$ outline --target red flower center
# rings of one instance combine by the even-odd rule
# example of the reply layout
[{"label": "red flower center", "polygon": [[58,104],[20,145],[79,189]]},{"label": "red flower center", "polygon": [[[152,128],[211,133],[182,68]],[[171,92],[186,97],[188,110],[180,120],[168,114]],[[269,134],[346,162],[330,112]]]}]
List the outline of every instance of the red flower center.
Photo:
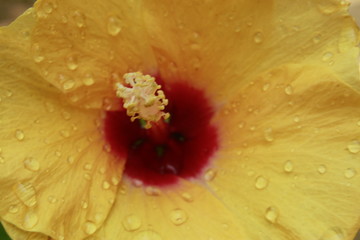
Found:
[{"label": "red flower center", "polygon": [[126,160],[124,174],[133,179],[141,180],[144,184],[149,185],[163,186],[176,183],[179,177],[187,179],[198,177],[209,162],[209,158],[213,155],[218,146],[218,140],[216,128],[211,125],[210,121],[213,115],[213,110],[209,102],[204,95],[202,91],[195,89],[184,83],[177,83],[173,84],[162,84],[166,96],[169,101],[166,111],[170,113],[171,117],[168,121],[161,120],[148,129],[143,128],[141,121],[131,122],[125,111],[107,112],[104,125],[106,141],[110,144],[112,151],[122,159]]}]

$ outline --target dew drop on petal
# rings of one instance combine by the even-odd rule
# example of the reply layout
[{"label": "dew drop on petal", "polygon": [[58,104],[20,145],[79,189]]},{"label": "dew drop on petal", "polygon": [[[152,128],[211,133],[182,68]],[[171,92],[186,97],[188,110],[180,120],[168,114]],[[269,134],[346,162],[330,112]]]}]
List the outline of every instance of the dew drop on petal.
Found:
[{"label": "dew drop on petal", "polygon": [[150,230],[144,230],[146,231],[142,231],[136,234],[132,240],[163,240],[163,239],[157,232]]},{"label": "dew drop on petal", "polygon": [[116,16],[112,16],[108,18],[107,30],[110,35],[115,36],[119,34],[122,28],[122,24],[120,19]]},{"label": "dew drop on petal", "polygon": [[38,222],[38,215],[34,212],[31,211],[27,213],[24,218],[23,227],[26,229],[32,229]]},{"label": "dew drop on petal", "polygon": [[262,43],[263,42],[263,38],[264,38],[262,33],[260,32],[256,32],[253,37],[254,42],[258,44]]},{"label": "dew drop on petal", "polygon": [[85,16],[79,11],[75,11],[73,15],[73,18],[77,27],[81,28],[85,26]]},{"label": "dew drop on petal", "polygon": [[73,156],[69,156],[67,159],[67,162],[70,164],[74,163],[75,159]]},{"label": "dew drop on petal", "polygon": [[186,192],[185,192],[181,194],[181,197],[187,202],[192,202],[193,200],[193,198],[191,194]]},{"label": "dew drop on petal", "polygon": [[102,187],[104,190],[108,190],[110,187],[110,183],[108,181],[104,181],[102,185]]},{"label": "dew drop on petal", "polygon": [[278,210],[274,207],[268,207],[265,212],[265,216],[266,220],[272,223],[275,223],[276,222],[279,215]]},{"label": "dew drop on petal", "polygon": [[293,93],[293,89],[291,85],[288,85],[284,88],[284,92],[288,95],[292,95]]},{"label": "dew drop on petal", "polygon": [[286,173],[289,173],[293,171],[293,165],[292,161],[288,160],[284,163],[284,164],[283,168]]},{"label": "dew drop on petal", "polygon": [[88,75],[87,73],[83,79],[83,82],[85,86],[90,86],[94,84],[95,82],[94,77],[90,74],[88,72]]},{"label": "dew drop on petal", "polygon": [[349,179],[354,178],[352,177],[356,176],[357,172],[356,170],[352,168],[349,168],[344,171],[344,176]]},{"label": "dew drop on petal", "polygon": [[159,196],[161,193],[160,189],[159,189],[155,187],[149,186],[145,188],[145,193],[150,196]]},{"label": "dew drop on petal", "polygon": [[88,205],[88,202],[87,201],[83,201],[81,202],[81,206],[83,209],[87,209]]},{"label": "dew drop on petal", "polygon": [[19,183],[14,186],[14,190],[16,195],[21,202],[28,207],[32,207],[36,205],[37,203],[36,195],[36,191],[32,184],[31,183],[27,183],[23,184],[24,183]]},{"label": "dew drop on petal", "polygon": [[62,86],[63,88],[63,90],[68,90],[72,89],[75,85],[75,81],[73,80],[68,80],[64,82]]},{"label": "dew drop on petal", "polygon": [[215,178],[216,174],[216,172],[214,170],[210,169],[206,171],[204,175],[204,179],[207,181],[211,181]]},{"label": "dew drop on petal", "polygon": [[184,210],[180,209],[174,209],[170,214],[170,218],[171,222],[175,225],[180,225],[186,222],[187,220],[187,215]]},{"label": "dew drop on petal", "polygon": [[333,227],[324,232],[324,233],[320,239],[321,240],[344,240],[345,238],[344,231],[337,227]]},{"label": "dew drop on petal", "polygon": [[35,62],[38,63],[42,62],[45,58],[44,57],[41,53],[41,49],[39,44],[38,43],[34,43],[32,46],[32,55]]},{"label": "dew drop on petal", "polygon": [[96,232],[97,228],[95,224],[96,223],[90,222],[92,221],[88,221],[84,223],[83,229],[86,234],[90,235]]},{"label": "dew drop on petal", "polygon": [[73,56],[68,56],[66,59],[66,64],[69,70],[76,70],[78,67],[77,59]]},{"label": "dew drop on petal", "polygon": [[334,53],[329,52],[327,52],[323,54],[322,59],[323,62],[328,62],[331,58],[332,60],[333,54]]},{"label": "dew drop on petal", "polygon": [[127,216],[123,219],[122,224],[125,230],[130,232],[139,229],[141,227],[142,223],[140,218],[133,214]]},{"label": "dew drop on petal", "polygon": [[272,128],[268,128],[266,129],[265,129],[264,133],[264,137],[266,141],[270,142],[274,141],[274,138]]},{"label": "dew drop on petal", "polygon": [[360,144],[359,140],[354,140],[352,141],[348,144],[347,148],[349,152],[355,154],[359,152],[360,152]]},{"label": "dew drop on petal", "polygon": [[11,205],[10,207],[9,205],[8,212],[13,214],[18,212],[19,211],[19,207],[16,205]]},{"label": "dew drop on petal", "polygon": [[297,123],[300,122],[300,117],[296,115],[295,117],[294,115],[293,121]]},{"label": "dew drop on petal", "polygon": [[321,175],[322,174],[326,173],[327,169],[325,165],[319,165],[318,167],[318,171]]},{"label": "dew drop on petal", "polygon": [[51,196],[48,197],[48,202],[52,204],[56,203],[57,202],[57,198],[51,195]]},{"label": "dew drop on petal", "polygon": [[15,132],[15,136],[17,140],[21,141],[24,140],[25,135],[23,131],[19,129],[18,128]]},{"label": "dew drop on petal", "polygon": [[24,161],[24,167],[29,170],[34,172],[38,171],[40,167],[40,163],[36,160],[32,158],[26,158]]},{"label": "dew drop on petal", "polygon": [[270,85],[271,84],[267,83],[263,85],[262,89],[265,93],[268,89],[269,91],[270,86]]},{"label": "dew drop on petal", "polygon": [[268,180],[261,176],[258,176],[255,180],[255,185],[256,189],[257,189],[261,190],[266,188],[268,185]]}]

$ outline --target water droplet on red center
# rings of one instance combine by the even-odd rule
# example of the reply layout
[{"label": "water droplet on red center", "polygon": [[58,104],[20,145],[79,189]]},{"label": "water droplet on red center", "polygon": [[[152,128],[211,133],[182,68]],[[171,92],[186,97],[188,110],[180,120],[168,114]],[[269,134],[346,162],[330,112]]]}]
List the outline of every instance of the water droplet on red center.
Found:
[{"label": "water droplet on red center", "polygon": [[184,83],[176,83],[174,84],[162,84],[163,89],[168,100],[169,104],[165,110],[171,114],[170,120],[165,122],[160,122],[150,129],[144,129],[141,125],[140,121],[131,122],[125,111],[107,112],[104,125],[106,141],[110,144],[111,148],[115,154],[126,161],[124,172],[125,175],[131,178],[141,180],[144,184],[162,186],[176,183],[179,177],[187,179],[198,177],[209,162],[210,158],[218,147],[218,141],[216,128],[210,122],[213,115],[213,109],[209,101],[201,90],[195,89]]}]

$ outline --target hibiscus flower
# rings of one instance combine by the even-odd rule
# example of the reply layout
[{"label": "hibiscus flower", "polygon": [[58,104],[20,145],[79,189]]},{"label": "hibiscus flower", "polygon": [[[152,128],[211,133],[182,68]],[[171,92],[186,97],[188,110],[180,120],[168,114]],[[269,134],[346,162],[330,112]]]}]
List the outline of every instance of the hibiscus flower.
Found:
[{"label": "hibiscus flower", "polygon": [[[358,72],[358,30],[348,12],[348,2],[337,0],[218,1],[214,0],[173,1],[155,0],[147,1],[41,0],[9,26],[0,29],[0,167],[0,218],[12,239],[44,240],[115,239],[154,240],[209,239],[274,239],[278,240],[299,239],[352,239],[359,227],[360,169],[360,86]],[[153,105],[154,92],[160,110],[150,123],[134,110]],[[152,90],[131,90],[123,78],[135,73],[141,83],[151,82]],[[140,101],[145,105],[133,107]]]}]

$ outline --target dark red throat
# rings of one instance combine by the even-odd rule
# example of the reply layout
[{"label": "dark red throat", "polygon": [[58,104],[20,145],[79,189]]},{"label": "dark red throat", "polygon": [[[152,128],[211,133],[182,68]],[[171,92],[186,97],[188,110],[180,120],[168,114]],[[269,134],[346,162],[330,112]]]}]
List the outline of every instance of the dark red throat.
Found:
[{"label": "dark red throat", "polygon": [[176,83],[174,84],[162,84],[166,96],[169,101],[169,105],[164,109],[171,114],[170,120],[155,123],[151,129],[144,129],[141,121],[131,122],[125,111],[107,112],[104,125],[106,141],[110,144],[111,148],[115,154],[126,161],[124,174],[130,178],[140,180],[146,185],[165,186],[173,184],[177,182],[179,177],[187,179],[199,177],[203,170],[208,164],[210,158],[218,147],[218,138],[216,128],[210,124],[214,111],[209,101],[201,90],[195,89],[184,83]]}]

